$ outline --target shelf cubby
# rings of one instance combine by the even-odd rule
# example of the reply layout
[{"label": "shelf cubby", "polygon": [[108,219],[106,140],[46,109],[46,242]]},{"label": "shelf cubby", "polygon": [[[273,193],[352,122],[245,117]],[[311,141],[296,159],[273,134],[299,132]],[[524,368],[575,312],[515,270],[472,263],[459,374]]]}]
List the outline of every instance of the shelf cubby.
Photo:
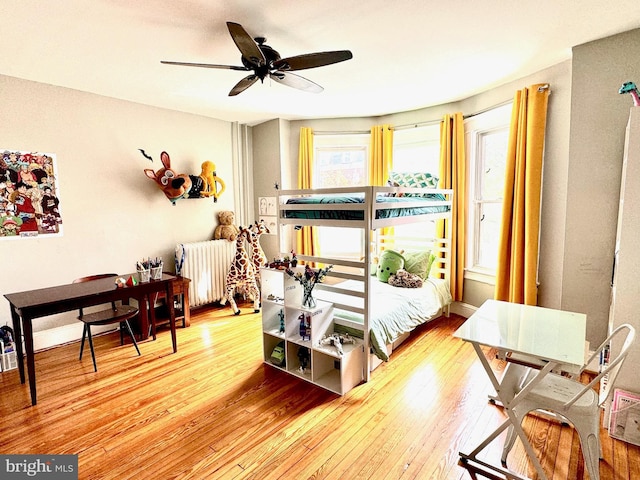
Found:
[{"label": "shelf cubby", "polygon": [[[342,356],[334,345],[322,344],[322,338],[334,334],[333,303],[317,299],[315,308],[306,308],[301,305],[302,297],[302,286],[282,270],[261,268],[262,288],[262,317],[264,362],[299,378],[341,395],[345,394],[364,379],[364,348],[362,340],[356,338],[353,344],[349,343],[342,344]],[[281,342],[285,342],[286,366],[275,366],[270,360],[273,350]],[[304,371],[300,371],[300,360],[298,353],[301,348],[309,349],[309,361]],[[301,331],[301,321],[306,323]],[[282,323],[285,329],[282,333]],[[310,327],[311,332],[306,331]]]}]

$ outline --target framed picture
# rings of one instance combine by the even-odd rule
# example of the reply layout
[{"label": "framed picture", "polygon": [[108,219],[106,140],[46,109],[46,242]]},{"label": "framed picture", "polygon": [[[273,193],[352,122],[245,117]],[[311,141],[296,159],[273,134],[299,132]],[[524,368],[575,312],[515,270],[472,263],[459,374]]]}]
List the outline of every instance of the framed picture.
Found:
[{"label": "framed picture", "polygon": [[640,445],[640,394],[635,394],[619,389],[615,389],[611,408],[609,429],[609,433],[611,437],[636,445]]}]

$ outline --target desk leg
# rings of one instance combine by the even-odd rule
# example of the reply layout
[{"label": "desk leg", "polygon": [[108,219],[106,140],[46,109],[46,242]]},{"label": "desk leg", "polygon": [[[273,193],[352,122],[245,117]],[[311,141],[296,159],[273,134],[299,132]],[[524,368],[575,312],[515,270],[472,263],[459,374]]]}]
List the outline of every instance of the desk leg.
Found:
[{"label": "desk leg", "polygon": [[[156,334],[157,328],[156,324],[155,307],[155,303],[157,296],[157,292],[156,294],[148,295],[150,296],[145,298],[148,302],[149,322],[150,324],[151,334],[154,341],[156,340]],[[147,329],[147,337],[148,335],[149,329]]]},{"label": "desk leg", "polygon": [[139,310],[140,336],[140,341],[147,339],[149,336],[149,330],[150,324],[149,320],[148,303],[147,295],[143,295],[136,299],[138,303]]},{"label": "desk leg", "polygon": [[23,358],[24,354],[22,340],[22,324],[21,319],[15,308],[11,304],[11,312],[13,327],[14,336],[14,340],[16,347],[16,352],[19,371],[21,383],[24,384],[26,380],[25,373]]},{"label": "desk leg", "polygon": [[[37,405],[36,379],[35,370],[34,347],[33,338],[32,322],[30,318],[23,318],[24,335],[29,383],[32,405]],[[21,342],[16,338],[16,344]],[[20,360],[20,364],[22,364],[22,360]],[[23,374],[24,372],[24,366],[23,368]]]},{"label": "desk leg", "polygon": [[[497,393],[498,398],[503,405],[508,418],[495,430],[475,449],[469,454],[460,453],[461,459],[465,462],[471,461],[513,478],[522,478],[512,472],[477,459],[477,455],[488,445],[500,435],[507,427],[512,426],[520,439],[530,460],[532,461],[540,479],[548,480],[538,459],[513,411],[513,406],[518,403],[518,399],[521,398],[533,388],[537,382],[535,379],[528,383],[515,397],[507,395],[504,389],[503,390],[493,371],[479,344],[473,343],[473,346],[493,386]],[[545,375],[550,371],[553,366],[550,362],[539,374]]]},{"label": "desk leg", "polygon": [[175,354],[177,351],[176,325],[175,309],[174,304],[174,287],[173,282],[167,282],[167,287],[166,294],[170,325],[172,339],[173,351]]},{"label": "desk leg", "polygon": [[190,327],[190,305],[189,291],[188,284],[183,287],[182,303],[183,315],[184,315],[183,320],[183,327]]}]

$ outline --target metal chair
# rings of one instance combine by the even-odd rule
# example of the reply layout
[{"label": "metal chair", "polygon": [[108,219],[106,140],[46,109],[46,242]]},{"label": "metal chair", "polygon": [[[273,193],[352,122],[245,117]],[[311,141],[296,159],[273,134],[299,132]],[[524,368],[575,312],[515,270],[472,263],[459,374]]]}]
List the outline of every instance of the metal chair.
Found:
[{"label": "metal chair", "polygon": [[[609,346],[613,338],[627,334],[618,356],[602,367],[600,372],[587,385],[568,377],[552,373],[547,374],[512,410],[520,423],[529,412],[537,410],[553,413],[569,422],[578,432],[587,469],[592,480],[599,480],[599,460],[602,456],[600,440],[600,406],[610,397],[617,374],[627,355],[635,337],[635,328],[628,324],[623,324],[616,328],[591,356],[583,369],[599,356],[603,350]],[[517,438],[514,428],[510,427],[503,448],[502,461],[506,466],[506,459]],[[594,388],[606,375],[607,381],[599,395]]]},{"label": "metal chair", "polygon": [[[106,325],[120,323],[120,337],[121,345],[124,345],[123,331],[125,327],[139,356],[141,355],[136,341],[130,325],[129,320],[139,313],[139,309],[128,305],[117,305],[112,301],[111,308],[91,313],[84,314],[82,307],[79,311],[78,319],[84,323],[81,347],[79,357],[80,361],[82,358],[86,336],[89,344],[95,372],[97,372],[97,367],[91,331],[91,325]],[[110,277],[117,277],[117,274],[99,274],[76,279],[72,283],[80,283]]]}]

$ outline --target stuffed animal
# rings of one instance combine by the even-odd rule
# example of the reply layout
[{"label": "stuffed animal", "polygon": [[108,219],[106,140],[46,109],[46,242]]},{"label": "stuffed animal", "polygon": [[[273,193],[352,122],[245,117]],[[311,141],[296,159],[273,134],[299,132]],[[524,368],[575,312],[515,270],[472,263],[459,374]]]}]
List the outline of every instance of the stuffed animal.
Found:
[{"label": "stuffed animal", "polygon": [[221,302],[224,305],[228,300],[234,312],[234,316],[241,313],[234,299],[234,293],[241,289],[249,294],[253,297],[254,305],[254,313],[259,313],[260,303],[260,292],[256,282],[255,268],[245,248],[245,242],[250,232],[247,228],[240,226],[236,241],[236,252],[227,274],[225,284],[226,293]]},{"label": "stuffed animal", "polygon": [[161,161],[164,167],[155,172],[151,169],[145,169],[144,172],[147,177],[155,181],[167,198],[171,201],[173,205],[181,198],[187,198],[192,188],[192,180],[189,175],[183,174],[177,174],[171,167],[169,154],[166,152],[161,152]]},{"label": "stuffed animal", "polygon": [[251,250],[250,255],[256,271],[256,279],[259,286],[261,287],[261,277],[260,268],[268,265],[268,260],[260,244],[260,236],[264,234],[269,234],[270,231],[262,219],[260,222],[257,221],[249,227],[250,232],[249,239]]},{"label": "stuffed animal", "polygon": [[[202,170],[200,176],[204,183],[203,189],[200,193],[200,196],[205,197],[213,197],[215,202],[217,202],[219,196],[225,191],[226,187],[225,182],[217,176],[215,163],[208,161],[204,161],[201,166]],[[220,185],[220,189],[218,192],[218,183]]]},{"label": "stuffed animal", "polygon": [[238,227],[234,225],[235,216],[233,211],[222,211],[218,213],[218,217],[219,225],[215,228],[214,233],[214,240],[222,239],[226,239],[229,241],[235,241],[239,233]]},{"label": "stuffed animal", "polygon": [[408,288],[421,288],[423,285],[423,279],[419,275],[408,272],[404,269],[400,269],[394,274],[390,275],[387,283],[392,286]]},{"label": "stuffed animal", "polygon": [[404,268],[404,258],[401,253],[391,250],[385,250],[380,254],[376,274],[379,281],[387,283],[390,276],[394,274],[400,269]]}]

